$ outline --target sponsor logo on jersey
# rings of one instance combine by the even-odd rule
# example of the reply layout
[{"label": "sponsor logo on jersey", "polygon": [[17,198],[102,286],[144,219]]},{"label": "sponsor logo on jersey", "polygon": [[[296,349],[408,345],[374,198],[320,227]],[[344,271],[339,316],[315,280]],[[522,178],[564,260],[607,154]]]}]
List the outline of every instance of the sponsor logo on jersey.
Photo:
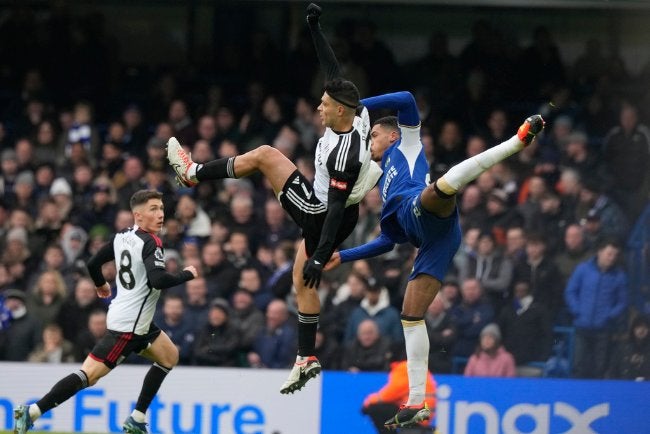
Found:
[{"label": "sponsor logo on jersey", "polygon": [[333,178],[331,178],[330,181],[330,186],[339,190],[347,190],[348,183],[345,181],[340,181]]}]

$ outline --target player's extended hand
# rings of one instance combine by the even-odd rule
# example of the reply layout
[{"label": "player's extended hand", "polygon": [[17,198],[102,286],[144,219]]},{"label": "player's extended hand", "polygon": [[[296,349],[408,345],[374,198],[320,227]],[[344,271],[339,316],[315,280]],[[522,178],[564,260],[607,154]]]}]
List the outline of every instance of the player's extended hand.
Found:
[{"label": "player's extended hand", "polygon": [[192,273],[193,277],[194,278],[198,277],[198,272],[194,266],[191,265],[184,268],[184,271],[189,271]]},{"label": "player's extended hand", "polygon": [[308,24],[312,25],[318,23],[320,15],[321,15],[322,11],[321,7],[317,5],[314,3],[310,3],[306,9],[307,15],[306,19],[307,19]]},{"label": "player's extended hand", "polygon": [[311,288],[317,288],[320,282],[323,269],[323,264],[316,260],[311,258],[305,262],[303,269],[303,277],[305,286]]},{"label": "player's extended hand", "polygon": [[330,259],[327,263],[324,268],[324,271],[329,271],[334,269],[341,265],[341,260],[339,252],[338,251],[333,253]]},{"label": "player's extended hand", "polygon": [[111,289],[109,284],[105,282],[102,286],[96,287],[96,292],[98,297],[101,298],[107,298],[111,296]]}]

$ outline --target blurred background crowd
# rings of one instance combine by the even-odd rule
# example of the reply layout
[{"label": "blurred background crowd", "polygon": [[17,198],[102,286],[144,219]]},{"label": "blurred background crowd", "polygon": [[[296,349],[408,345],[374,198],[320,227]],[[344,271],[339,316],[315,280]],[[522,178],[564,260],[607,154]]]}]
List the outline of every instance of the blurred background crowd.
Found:
[{"label": "blurred background crowd", "polygon": [[[194,264],[201,277],[163,292],[155,321],[180,348],[181,364],[289,368],[296,350],[295,304],[291,292],[292,257],[301,232],[285,214],[265,180],[259,176],[202,183],[194,189],[178,188],[165,159],[165,141],[175,135],[198,162],[236,155],[265,143],[281,149],[307,177],[313,177],[313,149],[323,130],[316,112],[323,80],[307,31],[297,31],[292,45],[279,45],[261,25],[247,29],[247,38],[226,41],[208,67],[139,68],[121,63],[117,42],[99,12],[78,16],[57,5],[36,12],[29,8],[7,9],[0,24],[0,192],[0,361],[81,362],[105,330],[106,302],[97,298],[84,263],[113,233],[134,224],[128,205],[132,193],[145,187],[163,191],[166,217],[162,237],[168,271]],[[572,62],[565,61],[551,31],[542,25],[530,29],[529,42],[510,39],[496,23],[483,19],[467,22],[467,34],[460,50],[452,52],[446,32],[428,28],[428,47],[411,60],[399,62],[373,21],[350,18],[324,24],[346,76],[357,84],[362,96],[409,89],[417,98],[422,124],[422,140],[434,180],[457,163],[512,136],[526,116],[539,112],[546,118],[546,129],[533,145],[483,174],[457,196],[464,240],[442,290],[426,316],[431,344],[431,372],[504,376],[525,375],[574,376],[582,378],[645,378],[650,377],[649,294],[650,186],[650,65],[632,74],[623,59],[597,39],[584,40],[584,52]],[[399,310],[415,251],[402,245],[377,259],[353,262],[325,275],[320,287],[322,310],[317,348],[325,369],[388,371],[390,362],[404,357]],[[362,202],[358,226],[343,247],[357,246],[376,237],[381,200],[376,188]],[[108,263],[103,274],[114,283],[117,270]]]}]

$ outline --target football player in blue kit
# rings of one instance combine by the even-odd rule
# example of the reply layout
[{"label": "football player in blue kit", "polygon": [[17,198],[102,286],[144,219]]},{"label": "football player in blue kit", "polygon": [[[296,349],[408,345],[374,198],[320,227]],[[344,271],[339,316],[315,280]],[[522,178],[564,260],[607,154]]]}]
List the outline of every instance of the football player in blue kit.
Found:
[{"label": "football player in blue kit", "polygon": [[387,428],[410,427],[430,418],[431,412],[424,403],[429,347],[429,342],[424,320],[424,314],[438,292],[461,240],[461,233],[456,202],[456,193],[465,185],[495,164],[526,147],[543,128],[544,122],[540,114],[527,118],[514,136],[502,143],[456,165],[433,183],[428,183],[428,166],[420,139],[420,122],[415,99],[409,92],[398,92],[364,99],[360,102],[370,110],[379,109],[397,110],[397,116],[384,117],[375,121],[371,131],[371,158],[380,163],[383,173],[379,183],[383,206],[380,218],[381,233],[378,238],[361,246],[335,252],[325,269],[330,270],[343,262],[372,257],[391,251],[395,244],[411,242],[418,250],[405,292],[401,316],[405,340],[410,391],[408,400],[394,417],[385,422]]}]

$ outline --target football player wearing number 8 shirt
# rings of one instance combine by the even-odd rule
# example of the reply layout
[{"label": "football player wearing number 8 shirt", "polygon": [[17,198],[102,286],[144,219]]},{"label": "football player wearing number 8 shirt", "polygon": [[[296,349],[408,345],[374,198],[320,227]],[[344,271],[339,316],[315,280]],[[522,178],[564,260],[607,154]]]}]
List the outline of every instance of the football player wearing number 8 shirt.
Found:
[{"label": "football player wearing number 8 shirt", "polygon": [[166,376],[177,363],[179,356],[178,350],[167,335],[158,328],[152,321],[160,290],[174,286],[197,277],[197,270],[191,265],[176,275],[165,271],[164,252],[161,240],[156,235],[162,228],[164,217],[162,194],[154,190],[140,190],[132,196],[130,203],[135,225],[117,234],[89,260],[87,266],[99,297],[106,298],[111,295],[111,289],[102,274],[101,267],[105,263],[115,260],[117,272],[117,294],[110,304],[107,319],[107,333],[98,343],[83,363],[81,369],[60,380],[44,397],[30,406],[22,405],[14,409],[15,433],[23,434],[32,427],[34,421],[44,413],[59,405],[83,389],[93,385],[125,359],[132,351],[154,362],[146,376],[134,410],[123,424],[124,432],[135,434],[147,433],[145,413]]}]

